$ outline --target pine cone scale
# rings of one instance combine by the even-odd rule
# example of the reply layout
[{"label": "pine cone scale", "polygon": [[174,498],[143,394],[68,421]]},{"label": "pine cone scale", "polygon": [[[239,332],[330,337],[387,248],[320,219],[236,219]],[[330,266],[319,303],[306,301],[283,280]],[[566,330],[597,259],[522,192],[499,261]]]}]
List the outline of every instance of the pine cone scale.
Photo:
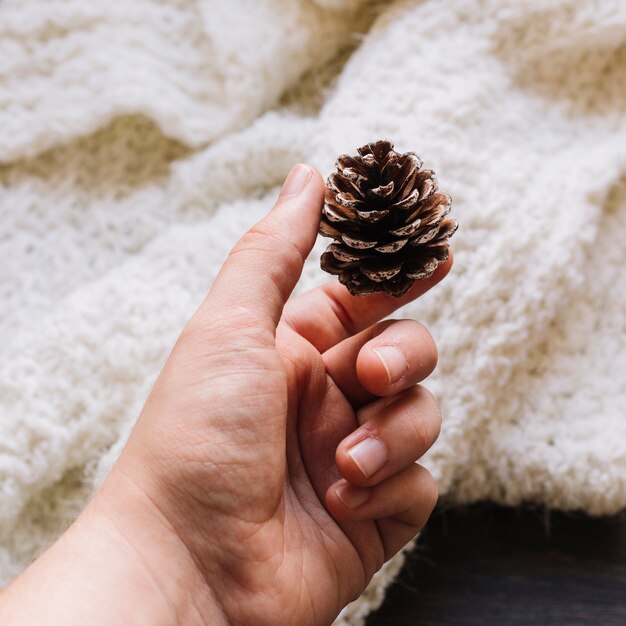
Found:
[{"label": "pine cone scale", "polygon": [[393,181],[385,185],[381,185],[367,192],[369,197],[375,200],[385,200],[391,196],[392,196],[394,189],[394,183]]},{"label": "pine cone scale", "polygon": [[329,181],[329,189],[333,191],[356,194],[360,195],[360,190],[357,183],[346,177],[335,174],[331,174]]},{"label": "pine cone scale", "polygon": [[409,220],[415,217],[419,216],[423,225],[427,225],[436,220],[441,219],[447,215],[451,208],[451,200],[448,195],[441,192],[436,192],[426,200],[419,204],[411,215],[407,219]]},{"label": "pine cone scale", "polygon": [[[422,184],[420,187],[419,201],[423,201],[429,198],[436,192],[438,187],[438,183],[436,179],[432,177],[424,179]],[[434,177],[434,173],[429,173]],[[418,183],[418,180],[415,182]]]},{"label": "pine cone scale", "polygon": [[327,201],[324,207],[323,214],[330,222],[346,222],[348,226],[351,220],[354,220],[356,216],[356,211],[352,207],[340,204],[333,200],[332,204]]},{"label": "pine cone scale", "polygon": [[448,239],[455,233],[458,227],[457,221],[451,218],[446,218],[441,222],[439,230],[440,237]]},{"label": "pine cone scale", "polygon": [[401,271],[402,267],[401,263],[389,268],[384,268],[372,267],[366,263],[362,265],[361,270],[367,277],[376,282],[382,282],[394,277]]},{"label": "pine cone scale", "polygon": [[387,210],[379,210],[376,209],[368,211],[361,211],[357,210],[357,214],[361,219],[365,221],[369,221],[373,223],[378,221],[388,216],[390,211],[386,209]]},{"label": "pine cone scale", "polygon": [[396,175],[398,181],[399,191],[399,198],[403,199],[413,190],[421,164],[419,160],[410,155],[409,155],[400,168]]},{"label": "pine cone scale", "polygon": [[326,204],[323,209],[323,216],[330,222],[340,223],[349,221],[349,217],[338,212],[339,211],[334,211],[331,205]]},{"label": "pine cone scale", "polygon": [[375,240],[357,239],[344,234],[341,236],[341,240],[348,246],[355,249],[360,250],[364,250],[375,247],[379,241]]},{"label": "pine cone scale", "polygon": [[354,262],[359,262],[366,258],[368,258],[369,254],[366,250],[359,250],[342,246],[338,244],[330,244],[329,250],[338,261],[351,263]]},{"label": "pine cone scale", "polygon": [[417,231],[421,224],[421,218],[416,218],[413,222],[409,222],[409,223],[399,228],[395,229],[389,231],[392,235],[401,237],[405,236],[409,236]]},{"label": "pine cone scale", "polygon": [[377,251],[385,254],[394,253],[400,250],[407,243],[408,239],[401,239],[397,240],[377,246],[374,249]]},{"label": "pine cone scale", "polygon": [[419,191],[414,189],[411,193],[401,200],[397,202],[390,207],[392,209],[403,210],[407,211],[413,208],[417,203],[419,199]]}]

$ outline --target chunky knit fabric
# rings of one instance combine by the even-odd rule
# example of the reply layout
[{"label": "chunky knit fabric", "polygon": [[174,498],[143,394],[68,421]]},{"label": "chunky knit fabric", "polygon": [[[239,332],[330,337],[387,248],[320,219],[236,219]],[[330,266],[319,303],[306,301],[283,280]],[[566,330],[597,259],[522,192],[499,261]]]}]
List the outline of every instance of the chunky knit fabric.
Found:
[{"label": "chunky knit fabric", "polygon": [[[440,286],[401,313],[427,323],[440,347],[440,367],[427,385],[440,397],[444,419],[443,435],[424,461],[440,482],[441,492],[459,503],[488,498],[511,504],[529,500],[553,507],[608,514],[626,506],[626,151],[626,4],[620,0],[436,0],[385,2],[285,0],[132,0],[128,2],[61,0],[4,0],[0,5],[0,563],[0,583],[7,583],[75,517],[113,462],[177,333],[201,300],[231,245],[270,205],[291,164],[302,159],[330,173],[336,156],[382,136],[392,138],[400,151],[417,150],[451,195],[461,227],[454,240],[455,270]],[[360,625],[401,562],[398,557],[341,616],[340,624]],[[322,240],[305,267],[298,291],[326,280],[318,266]]]}]

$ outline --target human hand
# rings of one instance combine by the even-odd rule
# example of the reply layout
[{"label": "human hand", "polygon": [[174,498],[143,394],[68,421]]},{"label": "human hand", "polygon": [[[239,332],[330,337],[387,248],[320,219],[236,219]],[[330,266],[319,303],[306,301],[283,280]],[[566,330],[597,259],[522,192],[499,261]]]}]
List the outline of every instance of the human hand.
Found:
[{"label": "human hand", "polygon": [[[118,564],[125,585],[106,575],[110,584],[141,590],[143,607],[152,602],[160,607],[158,624],[326,625],[363,590],[375,572],[422,528],[436,503],[436,483],[424,468],[414,463],[434,442],[440,430],[440,416],[434,397],[417,383],[436,367],[436,346],[425,328],[415,321],[379,321],[398,307],[425,292],[448,273],[450,261],[399,299],[384,295],[353,297],[336,280],[286,302],[316,238],[325,185],[319,174],[307,166],[295,166],[276,205],[262,221],[248,231],[231,252],[200,309],[185,327],[150,395],[120,459],[72,532],[82,539],[66,540],[66,551],[90,537],[107,537],[95,551]],[[141,623],[142,611],[134,608],[131,620],[126,612],[126,623]]]}]

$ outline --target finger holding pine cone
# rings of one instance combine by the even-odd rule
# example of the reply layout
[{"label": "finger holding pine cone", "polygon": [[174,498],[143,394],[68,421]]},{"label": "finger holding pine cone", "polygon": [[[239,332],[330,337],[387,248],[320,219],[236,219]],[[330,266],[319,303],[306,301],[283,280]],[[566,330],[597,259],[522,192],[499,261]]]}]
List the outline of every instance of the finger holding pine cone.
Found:
[{"label": "finger holding pine cone", "polygon": [[320,234],[335,239],[321,256],[321,268],[338,277],[352,295],[366,295],[381,292],[398,297],[404,294],[416,280],[429,277],[449,257],[448,241],[457,229],[457,221],[447,216],[451,208],[451,198],[445,193],[437,190],[437,180],[434,171],[422,169],[422,160],[412,152],[398,153],[393,148],[393,142],[382,140],[358,148],[358,156],[341,155],[337,160],[335,172],[328,177],[325,201],[319,230]]}]

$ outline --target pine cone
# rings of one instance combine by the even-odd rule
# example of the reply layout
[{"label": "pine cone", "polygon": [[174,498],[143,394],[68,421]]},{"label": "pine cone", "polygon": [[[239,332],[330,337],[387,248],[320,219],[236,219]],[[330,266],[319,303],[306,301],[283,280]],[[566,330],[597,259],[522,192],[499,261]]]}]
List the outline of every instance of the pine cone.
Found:
[{"label": "pine cone", "polygon": [[320,234],[335,239],[321,256],[321,269],[339,277],[339,281],[354,295],[366,295],[377,292],[383,292],[399,297],[407,291],[415,280],[429,277],[448,257],[448,240],[458,227],[456,221],[448,216],[452,202],[448,195],[437,190],[437,181],[433,171],[421,169],[423,161],[412,152],[400,153],[394,151],[392,141],[381,140],[359,148],[357,156],[342,155],[336,161],[336,171],[328,177],[324,209],[319,229]]}]

